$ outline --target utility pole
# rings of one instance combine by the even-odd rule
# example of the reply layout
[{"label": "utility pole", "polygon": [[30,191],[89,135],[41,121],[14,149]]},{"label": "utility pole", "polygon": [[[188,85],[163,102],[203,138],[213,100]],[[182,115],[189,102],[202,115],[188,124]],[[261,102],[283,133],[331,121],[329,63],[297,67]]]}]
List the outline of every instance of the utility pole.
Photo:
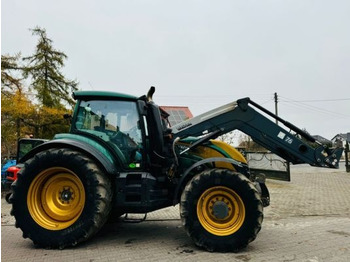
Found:
[{"label": "utility pole", "polygon": [[345,146],[345,162],[346,172],[350,172],[350,168],[349,159],[348,155],[350,151],[349,149],[349,145],[348,141],[344,142],[346,143]]},{"label": "utility pole", "polygon": [[[274,94],[275,109],[275,115],[278,116],[278,96],[276,91]],[[278,126],[278,121],[276,118],[276,123]]]}]

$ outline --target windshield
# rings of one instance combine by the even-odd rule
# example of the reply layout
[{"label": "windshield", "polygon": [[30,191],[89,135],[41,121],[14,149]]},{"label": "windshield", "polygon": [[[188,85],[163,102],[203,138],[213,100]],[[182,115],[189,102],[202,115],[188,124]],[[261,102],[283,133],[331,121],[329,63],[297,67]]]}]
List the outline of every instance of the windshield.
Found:
[{"label": "windshield", "polygon": [[89,133],[102,139],[112,146],[123,162],[125,161],[128,166],[132,168],[140,167],[142,152],[142,138],[141,134],[139,116],[135,102],[125,101],[93,100],[95,101],[81,101],[79,106],[75,123],[73,123],[74,128],[83,132]]}]

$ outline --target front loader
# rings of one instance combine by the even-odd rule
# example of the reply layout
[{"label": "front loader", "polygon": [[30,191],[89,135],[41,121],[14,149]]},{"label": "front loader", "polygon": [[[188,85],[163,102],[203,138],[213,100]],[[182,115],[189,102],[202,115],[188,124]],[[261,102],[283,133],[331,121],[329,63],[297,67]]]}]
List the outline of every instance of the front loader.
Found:
[{"label": "front loader", "polygon": [[[35,245],[47,248],[61,248],[77,245],[96,234],[108,219],[130,213],[145,213],[175,205],[180,204],[180,215],[185,229],[196,245],[210,251],[236,251],[246,246],[256,238],[263,222],[263,207],[269,205],[270,199],[264,176],[251,174],[246,160],[242,154],[227,144],[214,139],[218,136],[237,129],[249,135],[257,142],[293,164],[307,163],[314,166],[336,168],[343,149],[330,149],[320,144],[315,147],[304,141],[315,142],[314,138],[293,125],[274,115],[248,98],[241,99],[170,127],[167,122],[168,115],[153,102],[154,86],[146,96],[138,97],[112,92],[90,91],[78,91],[73,94],[76,103],[69,133],[55,135],[54,139],[35,148],[20,160],[25,165],[19,172],[17,181],[12,185],[12,213],[15,217],[17,226],[23,231],[23,237],[31,239]],[[276,118],[290,130],[285,129],[272,122],[271,117]]]}]

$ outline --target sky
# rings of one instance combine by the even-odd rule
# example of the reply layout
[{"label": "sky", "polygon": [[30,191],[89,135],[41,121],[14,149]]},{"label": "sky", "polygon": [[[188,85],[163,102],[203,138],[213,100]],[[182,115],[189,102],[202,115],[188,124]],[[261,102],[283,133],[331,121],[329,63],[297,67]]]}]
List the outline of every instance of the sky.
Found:
[{"label": "sky", "polygon": [[314,135],[320,135],[331,140],[336,134],[350,132],[350,1],[344,0],[182,0],[175,1],[159,0],[74,0],[49,1],[45,0],[1,0],[1,54],[15,54],[21,51],[22,57],[33,54],[37,40],[28,29],[38,26],[46,29],[49,38],[53,39],[53,46],[68,56],[62,71],[68,79],[78,80],[80,90],[108,90],[140,96],[147,93],[150,86],[156,86],[154,100],[158,105],[179,106],[188,106],[194,116],[241,98],[248,97],[271,111],[275,111],[274,92],[278,97],[278,112],[279,116]]}]

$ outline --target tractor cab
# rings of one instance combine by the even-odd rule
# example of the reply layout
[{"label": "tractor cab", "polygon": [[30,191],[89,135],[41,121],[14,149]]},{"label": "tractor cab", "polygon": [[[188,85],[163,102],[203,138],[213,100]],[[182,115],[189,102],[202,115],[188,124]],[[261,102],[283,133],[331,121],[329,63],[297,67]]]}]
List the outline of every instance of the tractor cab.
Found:
[{"label": "tractor cab", "polygon": [[145,96],[138,98],[122,94],[102,92],[89,92],[82,91],[73,93],[77,103],[71,125],[71,133],[85,136],[105,146],[111,150],[122,165],[124,169],[145,169],[146,166],[153,168],[162,164],[166,157],[168,151],[165,140],[166,134],[170,134],[170,130],[167,126],[166,120],[167,114],[160,109],[153,101],[148,100]]}]

